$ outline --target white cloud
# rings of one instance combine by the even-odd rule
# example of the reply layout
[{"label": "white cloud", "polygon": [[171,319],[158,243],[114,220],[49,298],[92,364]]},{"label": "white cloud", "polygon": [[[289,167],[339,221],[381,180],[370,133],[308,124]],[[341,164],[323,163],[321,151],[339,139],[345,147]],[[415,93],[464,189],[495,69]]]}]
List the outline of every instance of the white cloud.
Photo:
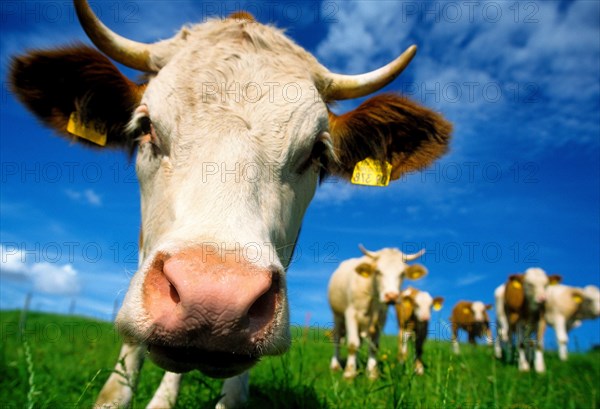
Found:
[{"label": "white cloud", "polygon": [[53,294],[70,295],[79,293],[81,288],[78,271],[70,264],[59,265],[46,262],[36,262],[29,264],[26,260],[26,254],[18,249],[7,249],[3,244],[0,248],[0,278],[16,282],[28,282],[32,283],[34,289],[43,293]]},{"label": "white cloud", "polygon": [[[379,1],[374,8],[372,1],[338,2],[337,23],[330,26],[328,34],[317,48],[317,55],[324,64],[334,70],[346,73],[366,72],[388,62],[409,45],[417,43],[420,51],[407,71],[394,86],[413,98],[442,112],[456,124],[456,134],[476,136],[497,122],[521,130],[510,134],[535,147],[557,147],[569,141],[598,147],[598,121],[597,102],[600,96],[600,84],[597,79],[600,53],[600,31],[597,22],[600,3],[589,1],[573,1],[567,6],[559,2],[504,3],[492,2],[463,3]],[[473,137],[455,140],[454,146],[480,143]]]},{"label": "white cloud", "polygon": [[102,200],[100,196],[95,192],[89,188],[82,191],[78,191],[71,189],[66,189],[65,193],[68,197],[74,201],[82,203],[90,204],[90,205],[98,207],[102,205]]},{"label": "white cloud", "polygon": [[338,205],[349,201],[359,190],[349,183],[338,179],[333,178],[324,181],[317,189],[313,202],[318,205]]},{"label": "white cloud", "polygon": [[463,275],[459,278],[456,281],[456,286],[461,287],[471,285],[481,281],[485,279],[487,275],[481,274],[468,273],[468,274]]}]

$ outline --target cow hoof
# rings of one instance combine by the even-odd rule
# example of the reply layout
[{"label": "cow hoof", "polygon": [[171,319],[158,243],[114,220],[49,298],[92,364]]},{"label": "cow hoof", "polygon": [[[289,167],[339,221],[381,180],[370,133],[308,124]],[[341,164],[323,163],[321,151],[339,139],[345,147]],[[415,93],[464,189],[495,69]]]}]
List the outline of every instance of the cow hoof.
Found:
[{"label": "cow hoof", "polygon": [[522,372],[529,372],[530,370],[530,369],[529,365],[519,365],[519,371]]},{"label": "cow hoof", "polygon": [[357,376],[357,372],[356,370],[352,370],[350,371],[346,370],[343,375],[344,379],[348,380],[352,380]]},{"label": "cow hoof", "polygon": [[372,381],[374,381],[378,379],[379,377],[379,372],[377,369],[373,369],[369,371],[368,375],[368,379]]}]

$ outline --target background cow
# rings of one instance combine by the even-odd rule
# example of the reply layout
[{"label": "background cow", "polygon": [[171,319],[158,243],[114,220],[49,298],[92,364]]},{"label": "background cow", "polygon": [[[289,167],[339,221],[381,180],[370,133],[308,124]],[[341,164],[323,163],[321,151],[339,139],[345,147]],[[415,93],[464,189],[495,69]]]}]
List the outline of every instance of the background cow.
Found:
[{"label": "background cow", "polygon": [[[147,73],[144,84],[128,80],[103,53],[84,45],[33,51],[12,59],[9,79],[14,93],[39,120],[69,139],[90,146],[116,148],[132,154],[137,148],[136,168],[141,194],[141,231],[138,267],[117,317],[117,326],[125,341],[115,371],[109,378],[98,399],[98,406],[128,406],[145,353],[162,368],[176,373],[198,369],[212,377],[234,378],[224,383],[222,406],[242,405],[247,395],[247,377],[243,374],[263,356],[281,354],[290,347],[286,273],[306,209],[322,176],[335,175],[349,181],[356,163],[368,158],[391,165],[390,177],[393,181],[406,172],[422,169],[446,152],[451,126],[439,115],[396,94],[379,95],[366,101],[355,110],[338,116],[330,111],[327,105],[337,100],[362,97],[375,92],[395,79],[415,55],[416,47],[412,47],[388,65],[373,72],[349,77],[331,72],[276,28],[258,23],[246,13],[182,28],[173,38],[147,45],[118,36],[102,24],[83,0],[74,2],[79,20],[90,39],[104,54],[127,66]],[[228,171],[253,166],[258,177],[230,177],[215,171],[215,163]],[[176,390],[178,376],[166,375],[160,390]],[[292,82],[298,93],[293,101],[281,89]],[[251,99],[230,94],[232,89],[246,90]]]},{"label": "background cow", "polygon": [[562,361],[567,360],[568,354],[567,350],[568,336],[568,332],[573,328],[581,325],[581,320],[597,318],[600,316],[600,289],[592,284],[582,288],[573,287],[559,284],[548,287],[545,309],[545,316],[546,322],[554,328],[559,349],[559,356]]},{"label": "background cow", "polygon": [[490,328],[490,322],[487,310],[493,308],[491,304],[485,304],[480,301],[466,301],[462,300],[457,302],[453,308],[450,320],[452,327],[452,342],[454,353],[459,354],[458,331],[461,329],[467,332],[469,343],[476,345],[476,338],[485,336],[489,345],[492,345],[492,336]]},{"label": "background cow", "polygon": [[339,358],[339,345],[341,337],[346,337],[348,348],[348,356],[343,377],[350,379],[357,375],[356,353],[360,345],[361,336],[367,339],[369,347],[367,370],[369,378],[374,379],[378,376],[376,357],[379,343],[379,337],[386,320],[388,306],[399,300],[401,283],[404,278],[415,280],[427,274],[426,268],[420,264],[406,265],[407,261],[415,260],[423,254],[423,250],[415,254],[405,254],[395,248],[385,248],[378,251],[369,251],[359,245],[364,256],[343,261],[333,274],[329,282],[328,297],[334,318],[333,338],[335,351],[330,366],[333,371],[341,369]]},{"label": "background cow", "polygon": [[408,354],[408,340],[413,336],[415,340],[415,355],[414,370],[417,375],[423,375],[424,371],[424,365],[422,361],[423,347],[428,334],[428,326],[431,316],[431,308],[437,311],[442,308],[444,299],[443,297],[433,297],[427,292],[410,287],[402,292],[400,300],[395,305],[399,329],[398,338],[398,359],[401,363],[405,362]]},{"label": "background cow", "polygon": [[544,345],[543,338],[545,330],[544,307],[547,296],[547,285],[559,283],[562,277],[555,275],[549,276],[540,268],[528,268],[524,274],[514,274],[509,277],[507,282],[498,287],[495,291],[495,295],[497,322],[497,337],[495,351],[497,358],[502,358],[502,345],[508,347],[513,336],[517,337],[518,359],[518,366],[520,371],[530,371],[530,365],[526,355],[525,347],[529,340],[531,334],[535,334],[537,343],[535,351],[534,364],[536,372],[545,372],[545,366],[543,352]]}]

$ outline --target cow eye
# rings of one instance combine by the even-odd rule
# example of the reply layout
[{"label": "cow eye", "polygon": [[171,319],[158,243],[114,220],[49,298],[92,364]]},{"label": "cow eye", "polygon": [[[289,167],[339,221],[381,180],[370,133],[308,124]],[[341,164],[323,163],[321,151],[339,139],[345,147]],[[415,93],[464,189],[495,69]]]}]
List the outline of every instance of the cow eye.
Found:
[{"label": "cow eye", "polygon": [[138,130],[140,135],[144,135],[151,134],[152,130],[152,124],[150,118],[146,116],[139,118],[138,123]]},{"label": "cow eye", "polygon": [[316,140],[309,155],[302,163],[298,169],[299,175],[304,173],[313,166],[315,166],[319,169],[323,169],[327,167],[327,162],[328,158],[327,154],[328,148],[327,138],[329,138],[328,134],[324,133],[320,138]]},{"label": "cow eye", "polygon": [[136,121],[136,130],[137,140],[140,147],[149,142],[152,147],[154,153],[158,153],[160,147],[158,141],[155,129],[149,116],[140,116]]}]

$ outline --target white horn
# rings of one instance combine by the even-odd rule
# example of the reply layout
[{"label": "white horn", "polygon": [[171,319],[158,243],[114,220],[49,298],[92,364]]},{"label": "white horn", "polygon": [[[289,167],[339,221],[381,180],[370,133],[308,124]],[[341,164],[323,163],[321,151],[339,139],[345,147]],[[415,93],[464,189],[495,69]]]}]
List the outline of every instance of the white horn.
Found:
[{"label": "white horn", "polygon": [[361,252],[366,256],[374,259],[377,258],[377,254],[374,252],[368,250],[361,244],[358,245],[358,246]]},{"label": "white horn", "polygon": [[419,252],[412,254],[404,254],[403,257],[404,261],[411,261],[415,260],[420,257],[424,254],[426,250],[425,249],[421,249]]},{"label": "white horn", "polygon": [[373,93],[384,87],[394,80],[408,65],[416,53],[417,47],[412,45],[396,59],[383,67],[367,73],[356,75],[345,75],[333,73],[329,73],[324,76],[332,82],[324,92],[324,96],[330,100],[337,100],[350,99],[362,97]]},{"label": "white horn", "polygon": [[74,4],[78,18],[82,27],[90,39],[98,48],[112,59],[129,67],[142,71],[151,72],[157,70],[150,63],[151,50],[152,45],[136,42],[123,37],[113,32],[100,21],[91,9],[86,0],[74,0]]}]

